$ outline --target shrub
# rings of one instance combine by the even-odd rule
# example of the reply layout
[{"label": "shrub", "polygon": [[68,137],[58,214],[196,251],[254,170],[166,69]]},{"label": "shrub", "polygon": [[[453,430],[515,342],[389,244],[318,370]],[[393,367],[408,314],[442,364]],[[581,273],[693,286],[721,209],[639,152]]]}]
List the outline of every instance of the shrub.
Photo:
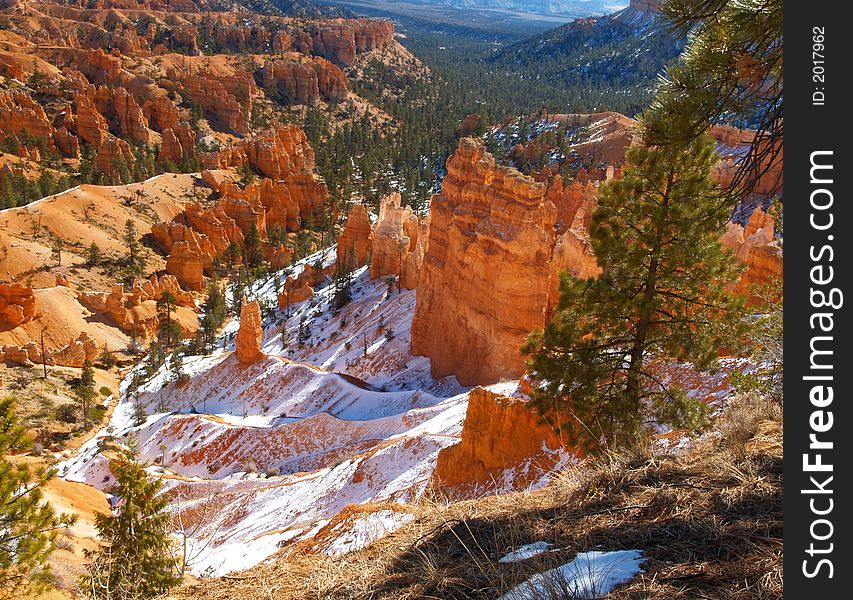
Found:
[{"label": "shrub", "polygon": [[721,416],[718,428],[726,445],[738,455],[745,454],[746,446],[756,435],[760,429],[760,424],[765,421],[781,419],[781,408],[779,404],[766,396],[753,392],[736,395],[730,402],[728,407]]},{"label": "shrub", "polygon": [[74,424],[78,422],[77,407],[73,404],[63,404],[57,408],[57,419],[62,422],[67,423]]}]

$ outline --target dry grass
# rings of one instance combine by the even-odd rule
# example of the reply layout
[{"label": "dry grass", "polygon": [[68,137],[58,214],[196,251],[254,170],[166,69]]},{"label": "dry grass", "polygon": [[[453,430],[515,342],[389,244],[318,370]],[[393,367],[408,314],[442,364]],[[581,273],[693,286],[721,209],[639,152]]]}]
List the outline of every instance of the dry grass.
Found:
[{"label": "dry grass", "polygon": [[[580,551],[642,549],[647,559],[644,574],[605,597],[609,599],[708,599],[753,600],[782,597],[782,439],[779,419],[754,421],[755,406],[732,437],[705,438],[688,451],[676,456],[651,456],[645,452],[608,456],[566,472],[545,490],[442,505],[438,503],[421,506],[418,520],[362,551],[337,558],[284,552],[273,564],[173,592],[171,598],[192,599],[431,599],[495,598],[531,576],[569,561]],[[556,550],[516,564],[498,564],[498,558],[519,546],[541,540],[552,543]],[[745,430],[753,433],[744,440]]]}]

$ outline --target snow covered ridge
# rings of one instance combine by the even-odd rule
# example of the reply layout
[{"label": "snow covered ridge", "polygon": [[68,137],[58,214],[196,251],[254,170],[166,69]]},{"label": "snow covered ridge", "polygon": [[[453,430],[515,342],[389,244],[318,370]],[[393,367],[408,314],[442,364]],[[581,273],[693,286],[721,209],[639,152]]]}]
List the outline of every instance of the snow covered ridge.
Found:
[{"label": "snow covered ridge", "polygon": [[[280,310],[265,326],[264,349],[269,358],[249,366],[239,364],[232,352],[236,320],[225,327],[216,352],[210,356],[185,358],[183,366],[189,380],[177,386],[165,367],[140,387],[138,401],[149,415],[145,423],[134,426],[134,402],[127,396],[132,376],[122,384],[122,397],[107,427],[60,467],[61,476],[105,490],[111,487],[108,442],[136,438],[142,458],[151,463],[149,474],[162,480],[174,511],[181,511],[187,526],[191,572],[200,575],[219,575],[256,565],[286,544],[311,538],[323,530],[325,553],[338,554],[360,548],[411,520],[412,514],[380,511],[324,531],[330,520],[348,506],[369,503],[416,503],[432,475],[439,450],[458,442],[467,407],[467,390],[451,379],[436,382],[429,375],[429,361],[409,354],[409,331],[415,292],[389,293],[385,280],[371,281],[365,271],[358,272],[352,302],[334,316],[326,307],[334,289],[319,289],[314,299],[292,307],[288,318]],[[250,291],[250,295],[271,304],[276,300],[273,278]],[[328,251],[296,264],[296,269],[335,254]],[[300,323],[311,332],[302,346],[296,342]],[[505,383],[494,387],[504,392],[514,385]]]}]

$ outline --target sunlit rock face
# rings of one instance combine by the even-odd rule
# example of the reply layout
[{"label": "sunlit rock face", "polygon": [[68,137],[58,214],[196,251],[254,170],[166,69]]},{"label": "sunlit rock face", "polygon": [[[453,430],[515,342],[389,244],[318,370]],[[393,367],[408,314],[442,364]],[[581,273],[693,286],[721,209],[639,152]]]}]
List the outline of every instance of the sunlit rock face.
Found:
[{"label": "sunlit rock face", "polygon": [[439,377],[454,374],[463,385],[487,384],[521,375],[526,368],[519,348],[530,331],[544,326],[550,288],[550,263],[556,240],[556,207],[545,199],[547,187],[511,168],[497,166],[480,141],[466,137],[448,163],[448,173],[443,182],[443,192],[432,201],[429,240],[423,262],[412,329],[413,353],[431,358],[433,375]]}]

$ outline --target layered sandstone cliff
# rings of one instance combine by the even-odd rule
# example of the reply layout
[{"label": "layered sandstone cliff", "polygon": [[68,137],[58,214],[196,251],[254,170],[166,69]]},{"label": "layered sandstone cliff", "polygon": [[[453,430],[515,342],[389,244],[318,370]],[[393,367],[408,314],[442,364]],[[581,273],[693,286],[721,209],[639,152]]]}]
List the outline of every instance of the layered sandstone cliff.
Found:
[{"label": "layered sandstone cliff", "polygon": [[317,106],[321,100],[338,104],[346,99],[348,92],[348,84],[347,77],[340,68],[323,58],[301,59],[299,55],[292,55],[284,59],[267,60],[263,70],[263,89],[282,102],[293,104],[305,104],[311,106]]},{"label": "layered sandstone cliff", "polygon": [[245,136],[249,130],[248,119],[251,109],[252,98],[255,92],[255,85],[251,75],[244,71],[237,72],[233,75],[225,76],[206,70],[188,73],[171,68],[166,75],[170,80],[179,82],[184,92],[191,100],[216,119],[221,127],[228,131]]},{"label": "layered sandstone cliff", "polygon": [[549,295],[550,262],[556,239],[556,207],[545,199],[546,186],[510,168],[498,166],[479,140],[463,139],[454,155],[449,159],[442,193],[432,200],[429,240],[423,262],[412,329],[412,353],[431,357],[433,376],[440,377],[454,374],[463,385],[490,383],[520,376],[526,368],[519,349],[529,331],[544,327]]}]

